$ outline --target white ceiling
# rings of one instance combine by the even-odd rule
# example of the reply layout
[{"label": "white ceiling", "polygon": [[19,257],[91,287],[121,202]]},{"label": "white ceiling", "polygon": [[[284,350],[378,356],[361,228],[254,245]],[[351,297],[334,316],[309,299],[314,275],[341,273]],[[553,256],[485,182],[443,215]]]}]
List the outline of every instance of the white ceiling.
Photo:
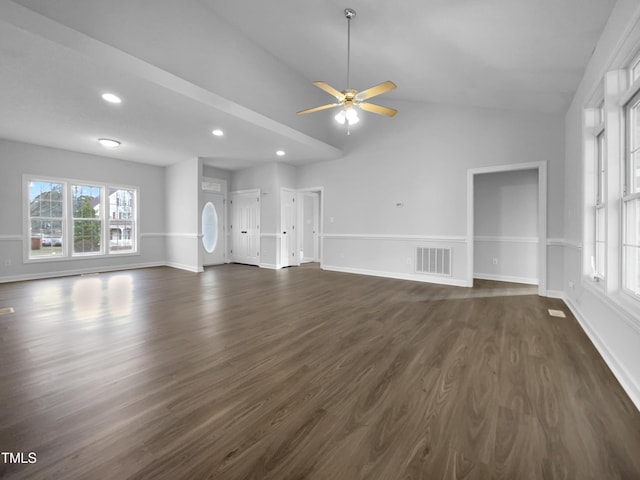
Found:
[{"label": "white ceiling", "polygon": [[351,25],[352,85],[359,90],[389,78],[399,86],[393,97],[405,100],[557,112],[565,113],[615,1],[610,0],[405,0],[401,2],[360,0],[309,2],[282,0],[263,2],[251,0],[203,0],[208,6],[248,36],[310,80],[324,80],[337,87],[345,84],[347,23],[343,13],[344,6],[355,9],[357,14]]},{"label": "white ceiling", "polygon": [[[191,157],[204,157],[209,164],[232,169],[278,160],[276,149],[287,151],[284,161],[294,164],[339,157],[342,137],[334,134],[325,114],[297,118],[295,111],[329,102],[332,98],[310,86],[310,81],[323,80],[340,89],[346,88],[346,22],[342,10],[349,6],[358,12],[352,23],[351,87],[359,90],[389,79],[399,87],[374,102],[394,107],[394,101],[431,102],[562,113],[566,110],[615,1],[609,0],[407,0],[402,2],[351,0],[346,4],[335,0],[315,1],[283,0],[171,0],[148,2],[81,0],[6,0],[0,6],[0,138],[166,166]],[[98,136],[122,140],[122,148],[109,152],[96,143]],[[99,95],[110,90],[124,97],[122,106],[105,105]],[[222,139],[213,137],[210,130],[219,127],[227,133]]]}]

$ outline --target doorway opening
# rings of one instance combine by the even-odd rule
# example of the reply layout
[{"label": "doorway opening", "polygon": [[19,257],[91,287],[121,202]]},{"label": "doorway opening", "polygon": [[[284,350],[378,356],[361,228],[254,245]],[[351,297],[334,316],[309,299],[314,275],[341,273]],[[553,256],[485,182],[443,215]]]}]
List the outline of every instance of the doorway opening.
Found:
[{"label": "doorway opening", "polygon": [[298,232],[298,257],[301,264],[308,264],[313,263],[322,266],[322,253],[323,247],[322,243],[323,223],[322,219],[323,207],[323,188],[321,187],[298,189],[298,223],[299,227]]},{"label": "doorway opening", "polygon": [[300,210],[300,222],[299,220],[300,230],[299,234],[300,238],[299,246],[300,250],[299,256],[301,263],[320,263],[320,192],[309,191],[308,192],[300,192],[299,198],[300,202],[299,206]]},{"label": "doorway opening", "polygon": [[323,202],[323,187],[295,189],[281,188],[281,212],[280,220],[281,228],[279,236],[280,252],[278,268],[282,268],[314,263],[322,267],[322,254],[323,250],[322,239],[323,224],[322,220]]},{"label": "doorway opening", "polygon": [[481,168],[468,170],[467,204],[467,286],[473,287],[474,278],[537,285],[539,295],[546,295],[547,249],[546,243],[547,229],[547,162],[528,163]]}]

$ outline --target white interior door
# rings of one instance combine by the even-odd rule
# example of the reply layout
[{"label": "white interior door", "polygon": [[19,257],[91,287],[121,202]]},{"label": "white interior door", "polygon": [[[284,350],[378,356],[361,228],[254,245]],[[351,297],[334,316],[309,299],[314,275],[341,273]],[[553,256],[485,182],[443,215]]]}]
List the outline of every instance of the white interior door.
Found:
[{"label": "white interior door", "polygon": [[300,208],[302,211],[300,226],[300,263],[319,262],[319,194],[314,192],[303,192],[301,195],[301,203]]},{"label": "white interior door", "polygon": [[292,266],[296,266],[300,264],[297,252],[297,235],[296,228],[297,212],[296,203],[297,191],[284,188],[281,191],[281,264],[283,267]]},{"label": "white interior door", "polygon": [[202,232],[203,266],[223,264],[225,261],[225,236],[224,227],[225,223],[224,212],[224,195],[205,192],[203,195],[203,206],[201,212]]},{"label": "white interior door", "polygon": [[248,192],[233,192],[231,195],[231,206],[232,216],[231,229],[232,245],[231,249],[232,259],[234,262],[254,265],[260,264],[260,195],[259,191],[252,191]]}]

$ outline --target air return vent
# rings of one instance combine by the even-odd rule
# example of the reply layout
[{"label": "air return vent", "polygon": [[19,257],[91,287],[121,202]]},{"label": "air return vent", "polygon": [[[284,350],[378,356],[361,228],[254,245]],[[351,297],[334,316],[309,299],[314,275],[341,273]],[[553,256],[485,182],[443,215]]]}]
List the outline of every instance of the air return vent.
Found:
[{"label": "air return vent", "polygon": [[416,272],[420,273],[436,275],[451,276],[451,248],[429,247],[416,247]]}]

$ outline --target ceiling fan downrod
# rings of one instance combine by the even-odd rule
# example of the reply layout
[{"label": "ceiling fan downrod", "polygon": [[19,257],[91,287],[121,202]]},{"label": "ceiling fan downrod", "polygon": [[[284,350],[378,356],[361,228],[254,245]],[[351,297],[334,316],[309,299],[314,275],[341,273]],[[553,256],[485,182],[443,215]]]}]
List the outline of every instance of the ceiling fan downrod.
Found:
[{"label": "ceiling fan downrod", "polygon": [[347,82],[346,80],[347,91],[350,87],[350,29],[350,25],[351,19],[355,17],[356,13],[354,9],[349,8],[345,8],[344,13],[347,20],[348,29],[347,52]]},{"label": "ceiling fan downrod", "polygon": [[334,118],[339,124],[343,125],[347,122],[347,134],[351,133],[349,127],[359,122],[357,110],[363,110],[380,115],[392,117],[397,113],[397,110],[366,102],[369,99],[387,92],[396,88],[396,85],[390,81],[383,82],[359,92],[350,88],[350,39],[351,27],[350,22],[356,15],[356,11],[350,8],[345,8],[344,13],[348,26],[347,37],[347,88],[341,91],[322,81],[313,82],[313,85],[321,89],[335,98],[336,102],[302,110],[297,112],[298,116],[310,113],[338,107],[342,109]]}]

